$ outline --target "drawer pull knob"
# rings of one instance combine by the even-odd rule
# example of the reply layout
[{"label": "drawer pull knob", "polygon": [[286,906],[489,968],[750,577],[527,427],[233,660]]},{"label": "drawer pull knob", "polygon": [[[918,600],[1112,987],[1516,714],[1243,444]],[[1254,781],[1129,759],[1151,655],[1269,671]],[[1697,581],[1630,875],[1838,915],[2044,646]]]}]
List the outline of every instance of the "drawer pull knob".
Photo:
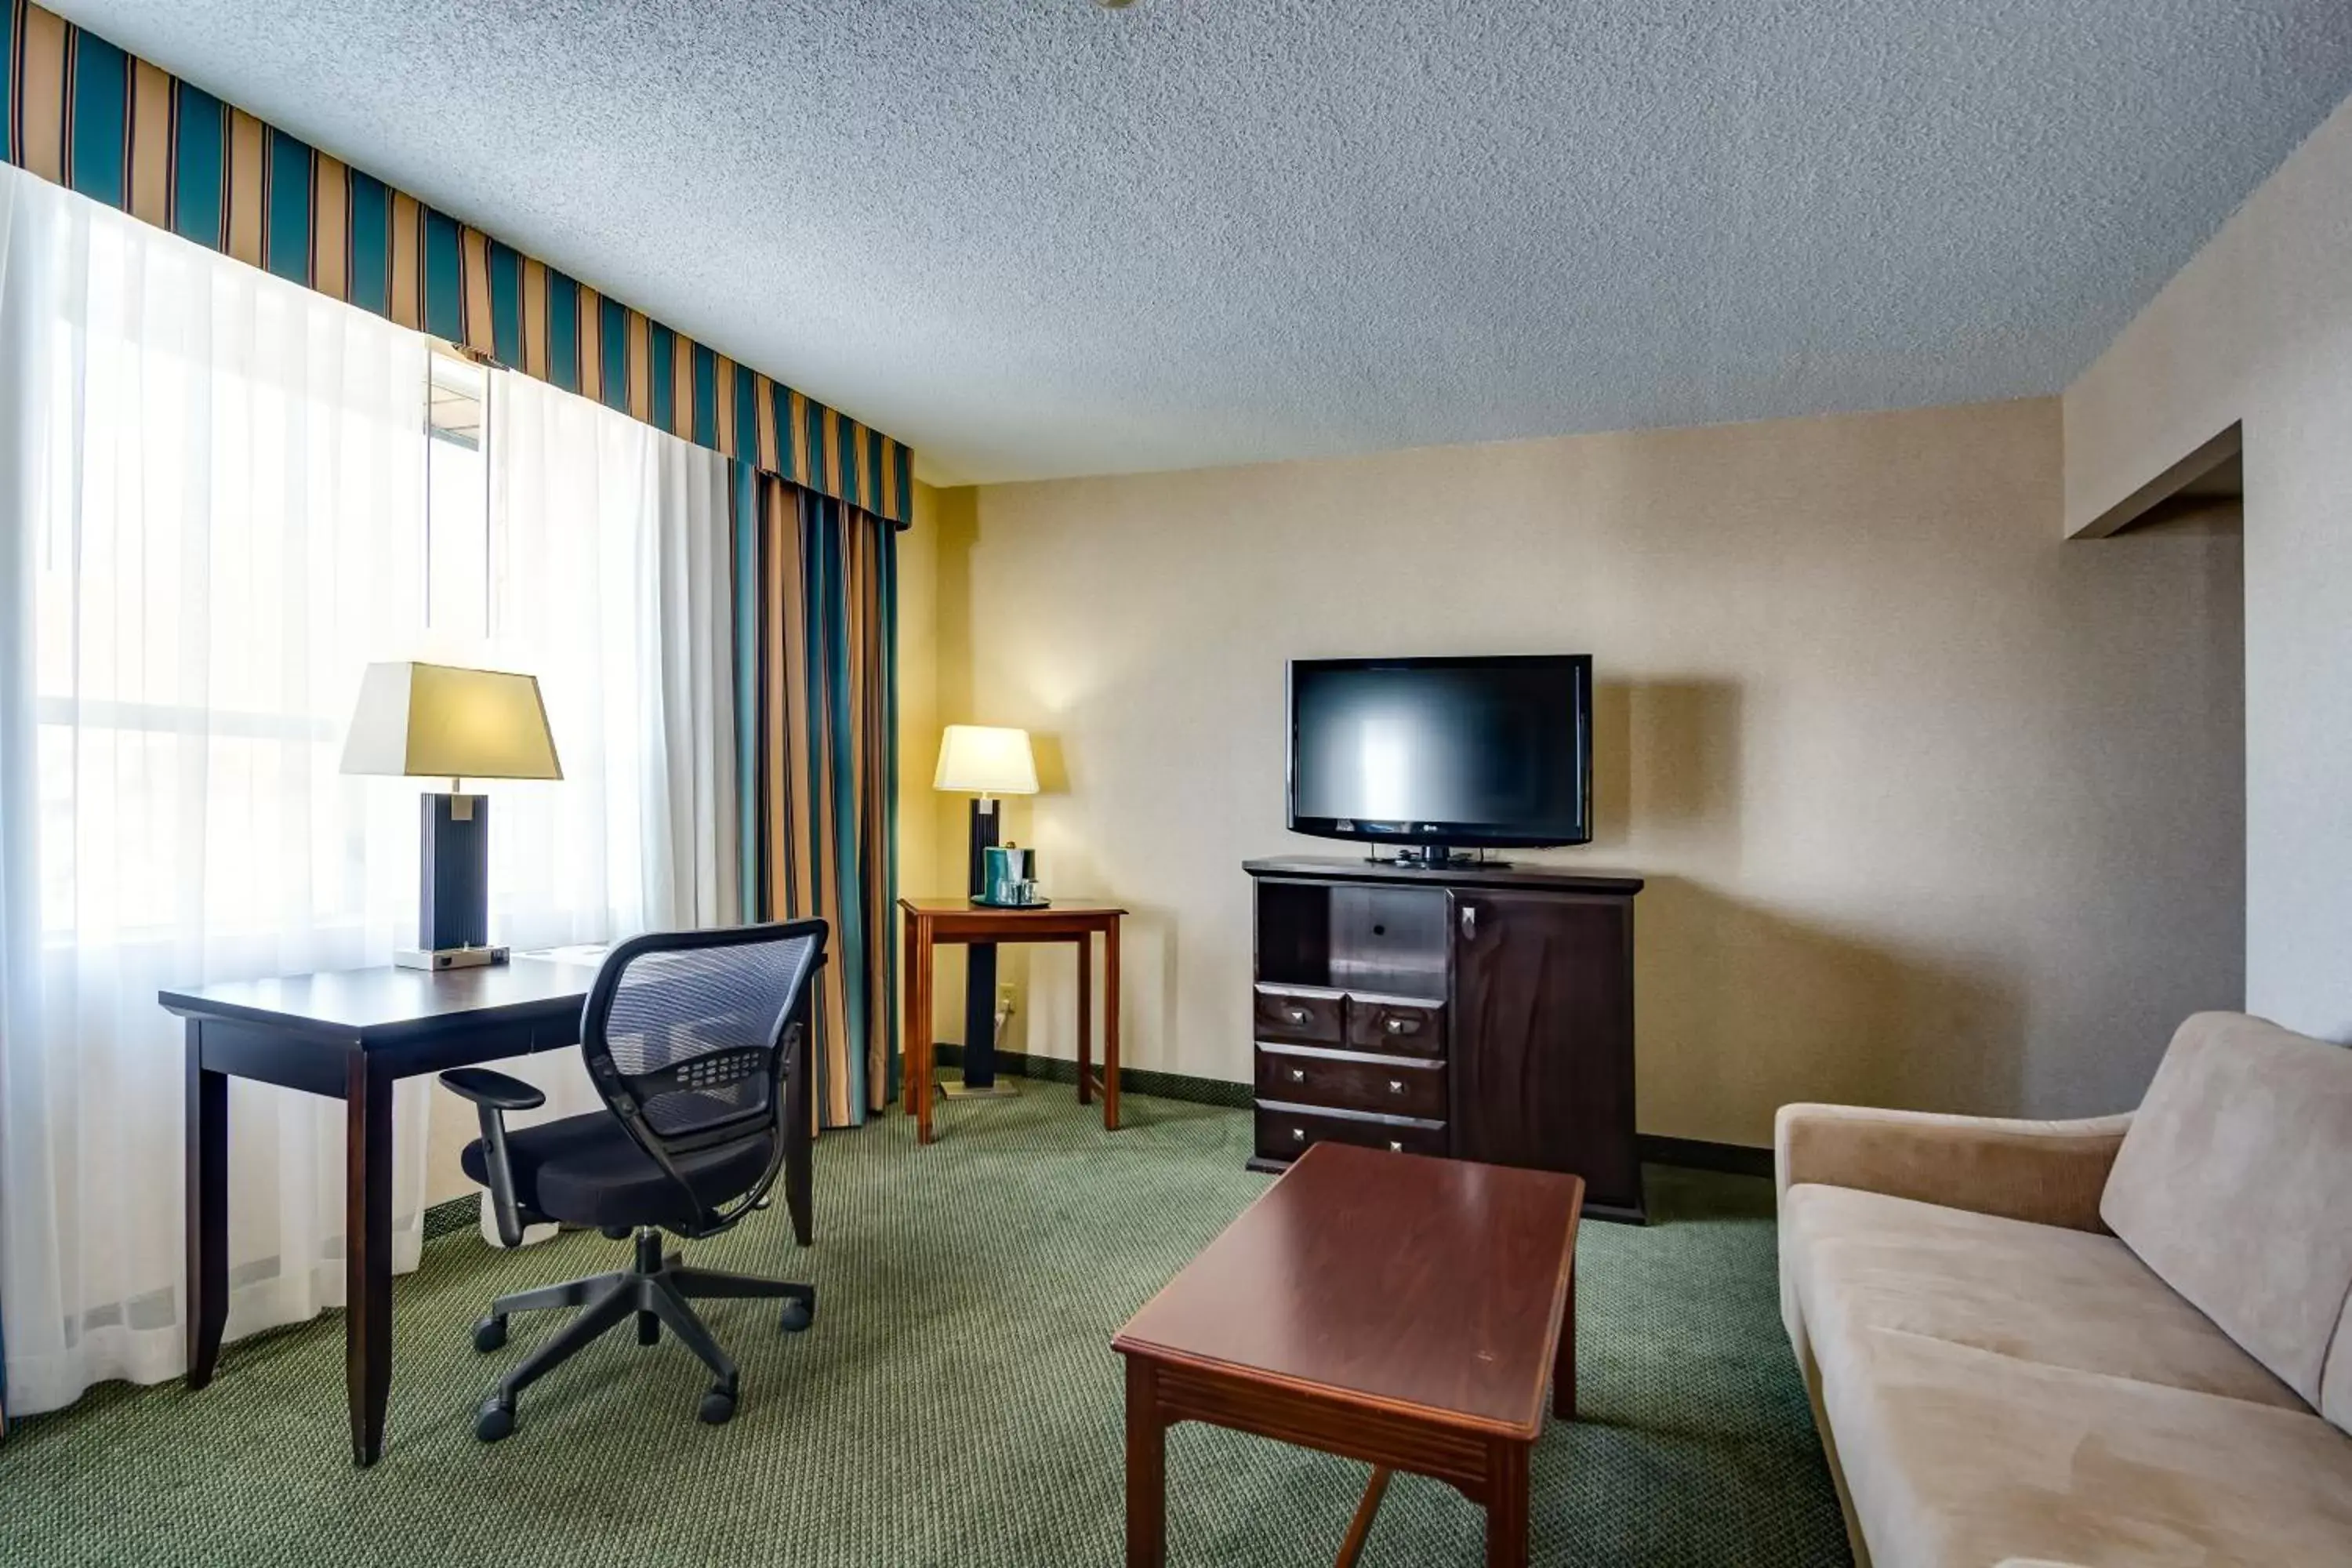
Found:
[{"label": "drawer pull knob", "polygon": [[1304,1068],[1293,1068],[1288,1070],[1288,1077],[1293,1083],[1304,1083],[1306,1079],[1306,1073]]},{"label": "drawer pull knob", "polygon": [[1400,1016],[1391,1016],[1385,1020],[1385,1031],[1391,1035],[1400,1035],[1405,1032],[1407,1026],[1406,1020]]},{"label": "drawer pull knob", "polygon": [[1403,1146],[1401,1141],[1391,1140],[1388,1146],[1391,1152],[1403,1152]]},{"label": "drawer pull knob", "polygon": [[1388,1085],[1390,1092],[1394,1095],[1402,1095],[1405,1091],[1405,1083],[1402,1080],[1390,1080]]},{"label": "drawer pull knob", "polygon": [[1305,1008],[1295,1005],[1285,1007],[1285,1016],[1287,1021],[1295,1025],[1304,1025],[1308,1022],[1310,1013]]},{"label": "drawer pull knob", "polygon": [[1306,1131],[1304,1128],[1295,1126],[1291,1131],[1291,1138],[1294,1142],[1303,1142],[1306,1138]]}]

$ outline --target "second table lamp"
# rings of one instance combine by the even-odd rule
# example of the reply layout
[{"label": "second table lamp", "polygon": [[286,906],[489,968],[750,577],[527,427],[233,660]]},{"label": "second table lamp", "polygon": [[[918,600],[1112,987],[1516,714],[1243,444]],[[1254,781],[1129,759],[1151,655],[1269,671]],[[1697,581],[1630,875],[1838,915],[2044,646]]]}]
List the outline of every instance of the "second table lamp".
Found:
[{"label": "second table lamp", "polygon": [[[1037,774],[1028,732],[1017,728],[956,724],[946,726],[934,781],[936,790],[973,794],[970,816],[968,894],[977,900],[986,897],[985,851],[1001,841],[1000,796],[1038,793]],[[1012,1092],[996,1082],[993,1021],[997,967],[994,943],[973,943],[967,952],[963,1082],[949,1092],[976,1095]]]}]

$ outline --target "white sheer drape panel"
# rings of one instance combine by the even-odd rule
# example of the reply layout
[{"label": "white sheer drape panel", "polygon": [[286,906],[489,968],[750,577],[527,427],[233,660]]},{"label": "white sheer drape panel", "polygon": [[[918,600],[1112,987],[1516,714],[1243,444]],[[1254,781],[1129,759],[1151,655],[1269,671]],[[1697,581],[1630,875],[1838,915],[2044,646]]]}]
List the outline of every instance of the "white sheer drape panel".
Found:
[{"label": "white sheer drape panel", "polygon": [[[524,377],[490,377],[488,637],[427,624],[427,340],[0,166],[0,1306],[11,1414],[55,1408],[101,1379],[165,1380],[184,1370],[183,1050],[179,1025],[155,1004],[161,986],[380,963],[415,933],[418,785],[339,775],[340,746],[364,663],[425,656],[539,675],[567,777],[559,784],[490,784],[492,937],[519,949],[610,941],[642,930],[738,921],[727,461]],[[341,1304],[341,1106],[231,1081],[231,1337]],[[395,1102],[395,1268],[415,1267],[427,1194],[427,1139],[452,1154],[472,1119],[433,1126],[456,1102],[412,1081]],[[551,1089],[550,1115],[594,1106],[574,1052],[512,1065]]]},{"label": "white sheer drape panel", "polygon": [[[493,932],[519,948],[611,941],[646,931],[736,922],[742,917],[737,861],[729,464],[724,458],[590,402],[519,375],[496,374],[489,393],[491,633],[480,661],[538,674],[566,776],[561,784],[491,785]],[[549,1094],[543,1110],[511,1119],[515,1125],[593,1110],[600,1104],[576,1055],[567,1051],[499,1064]],[[461,1100],[436,1094],[435,1147],[446,1155],[474,1135],[475,1112]],[[463,1190],[454,1172],[436,1166],[434,1194]]]},{"label": "white sheer drape panel", "polygon": [[[0,286],[0,522],[10,656],[0,668],[0,1289],[12,1411],[50,1409],[101,1378],[163,1379],[183,1370],[182,1049],[180,1026],[155,1004],[159,986],[378,963],[415,918],[416,844],[414,798],[338,775],[339,742],[363,663],[405,655],[422,615],[425,341],[374,318],[192,246],[14,170],[0,169],[9,216]],[[231,1091],[231,1335],[298,1320],[341,1302],[341,1107],[238,1081]],[[397,1106],[396,1267],[414,1266],[423,1187],[421,1089]]]},{"label": "white sheer drape panel", "polygon": [[742,920],[738,811],[730,465],[715,452],[648,429],[653,458],[653,505],[639,529],[639,549],[647,564],[640,576],[640,668],[657,672],[645,720],[649,755],[642,820],[647,926],[655,930],[732,924]]},{"label": "white sheer drape panel", "polygon": [[495,375],[491,399],[492,656],[539,674],[567,776],[562,784],[506,786],[520,802],[493,829],[494,889],[546,884],[568,922],[559,930],[493,921],[516,946],[606,940],[640,931],[737,921],[741,909],[734,852],[735,766],[728,461],[719,455],[524,376]]}]

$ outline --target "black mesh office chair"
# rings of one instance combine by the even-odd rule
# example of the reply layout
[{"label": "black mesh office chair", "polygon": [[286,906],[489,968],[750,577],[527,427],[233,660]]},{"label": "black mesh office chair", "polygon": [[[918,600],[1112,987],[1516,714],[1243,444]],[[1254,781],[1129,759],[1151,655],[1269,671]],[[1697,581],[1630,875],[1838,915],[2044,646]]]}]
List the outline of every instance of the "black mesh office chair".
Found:
[{"label": "black mesh office chair", "polygon": [[584,1004],[582,1055],[608,1109],[508,1132],[502,1115],[544,1103],[537,1089],[485,1068],[446,1071],[441,1081],[478,1107],[483,1136],[462,1153],[465,1171],[491,1193],[500,1238],[514,1247],[527,1224],[551,1222],[597,1228],[615,1240],[635,1233],[634,1268],[500,1298],[474,1329],[475,1348],[487,1353],[503,1346],[510,1313],[576,1307],[579,1314],[510,1371],[478,1410],[477,1436],[494,1442],[513,1430],[518,1393],[632,1315],[642,1344],[658,1343],[663,1324],[709,1366],[715,1380],[699,1405],[701,1420],[722,1424],[735,1413],[739,1371],[688,1304],[693,1297],[781,1298],[782,1329],[797,1332],[813,1321],[816,1294],[811,1286],[688,1268],[662,1246],[663,1230],[693,1240],[728,1229],[761,1204],[782,1171],[797,1237],[808,1244],[810,994],[825,957],[826,922],[811,920],[730,929],[641,936],[614,947]]}]

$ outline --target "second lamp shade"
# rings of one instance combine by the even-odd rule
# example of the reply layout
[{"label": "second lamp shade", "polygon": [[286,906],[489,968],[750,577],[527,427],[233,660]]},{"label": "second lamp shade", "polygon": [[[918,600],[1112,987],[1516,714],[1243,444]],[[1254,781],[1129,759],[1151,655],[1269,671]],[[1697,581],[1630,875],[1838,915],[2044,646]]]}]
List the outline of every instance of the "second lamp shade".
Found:
[{"label": "second lamp shade", "polygon": [[1024,729],[959,724],[946,726],[933,786],[938,790],[994,795],[1036,794],[1039,786],[1028,734]]}]

